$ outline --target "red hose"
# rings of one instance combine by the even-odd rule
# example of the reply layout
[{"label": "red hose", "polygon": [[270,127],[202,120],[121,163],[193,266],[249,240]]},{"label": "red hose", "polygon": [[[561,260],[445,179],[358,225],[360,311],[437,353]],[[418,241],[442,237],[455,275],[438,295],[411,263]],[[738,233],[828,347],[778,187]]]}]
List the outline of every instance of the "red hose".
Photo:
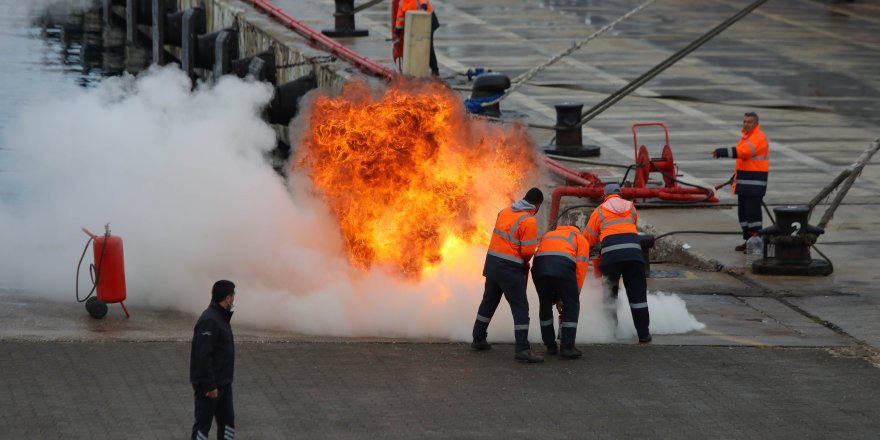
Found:
[{"label": "red hose", "polygon": [[248,0],[257,9],[265,12],[297,33],[308,39],[310,43],[330,53],[350,62],[356,67],[363,72],[390,80],[396,75],[392,69],[385,67],[366,57],[357,53],[319,32],[312,29],[300,21],[292,17],[278,7],[272,4],[267,0]]}]

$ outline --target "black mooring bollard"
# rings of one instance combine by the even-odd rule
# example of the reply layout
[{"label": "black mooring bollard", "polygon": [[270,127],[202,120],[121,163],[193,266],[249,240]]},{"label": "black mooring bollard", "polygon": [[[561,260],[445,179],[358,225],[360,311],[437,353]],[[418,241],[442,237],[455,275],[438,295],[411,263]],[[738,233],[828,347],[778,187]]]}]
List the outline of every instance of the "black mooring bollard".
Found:
[{"label": "black mooring bollard", "polygon": [[556,138],[555,144],[547,146],[544,150],[545,154],[550,154],[571,157],[588,157],[600,155],[600,147],[595,145],[583,145],[582,136],[582,128],[580,121],[583,104],[577,104],[568,102],[555,105],[557,116],[557,121],[555,126]]},{"label": "black mooring bollard", "polygon": [[753,262],[752,267],[753,273],[767,275],[830,275],[833,270],[832,264],[824,260],[812,259],[810,249],[818,236],[824,233],[823,229],[808,224],[809,208],[805,206],[787,206],[774,208],[776,224],[763,229],[759,233],[764,239],[764,252],[763,259]]},{"label": "black mooring bollard", "polygon": [[322,33],[331,37],[359,37],[368,35],[368,30],[360,29],[356,29],[355,26],[354,0],[335,0],[335,11],[333,15],[335,20],[334,29],[330,30],[322,30]]}]

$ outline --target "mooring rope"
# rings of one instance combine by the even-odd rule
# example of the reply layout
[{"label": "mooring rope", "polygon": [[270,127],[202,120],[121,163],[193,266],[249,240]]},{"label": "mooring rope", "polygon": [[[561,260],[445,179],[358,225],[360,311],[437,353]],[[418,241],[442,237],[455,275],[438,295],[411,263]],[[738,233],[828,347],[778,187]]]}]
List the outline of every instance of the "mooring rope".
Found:
[{"label": "mooring rope", "polygon": [[523,85],[538,73],[543,70],[579,49],[585,44],[611,29],[616,25],[657,0],[649,0],[608,24],[584,39],[575,43],[568,49],[552,57],[543,63],[518,76],[512,81],[513,85],[501,96],[494,100],[489,102],[481,103],[483,107],[494,105],[500,102]]}]

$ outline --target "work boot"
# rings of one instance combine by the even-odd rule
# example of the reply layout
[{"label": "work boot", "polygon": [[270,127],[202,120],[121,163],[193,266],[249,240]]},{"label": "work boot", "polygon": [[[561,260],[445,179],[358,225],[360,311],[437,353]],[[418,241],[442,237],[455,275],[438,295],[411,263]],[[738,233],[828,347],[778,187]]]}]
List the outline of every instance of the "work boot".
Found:
[{"label": "work boot", "polygon": [[642,344],[646,344],[651,342],[652,340],[652,336],[649,334],[643,337],[639,337],[639,343]]},{"label": "work boot", "polygon": [[476,351],[483,351],[491,349],[491,344],[484,340],[482,341],[473,341],[471,344],[472,349]]},{"label": "work boot", "polygon": [[735,247],[735,251],[741,252],[745,252],[746,250],[746,244],[744,243]]},{"label": "work boot", "polygon": [[520,362],[535,363],[541,363],[544,361],[543,357],[534,354],[529,350],[524,350],[515,353],[515,360]]},{"label": "work boot", "polygon": [[571,347],[562,347],[560,353],[560,357],[564,359],[577,359],[582,357],[582,352],[573,346]]},{"label": "work boot", "polygon": [[558,347],[555,343],[551,345],[546,345],[546,354],[549,355],[557,355],[559,351]]}]

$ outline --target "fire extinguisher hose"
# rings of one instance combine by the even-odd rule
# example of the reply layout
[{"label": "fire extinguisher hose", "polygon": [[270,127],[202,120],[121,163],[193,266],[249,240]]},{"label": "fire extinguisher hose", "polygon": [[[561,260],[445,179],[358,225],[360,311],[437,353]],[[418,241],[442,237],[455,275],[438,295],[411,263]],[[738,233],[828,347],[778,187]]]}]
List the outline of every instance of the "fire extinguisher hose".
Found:
[{"label": "fire extinguisher hose", "polygon": [[76,278],[76,300],[81,303],[87,301],[95,292],[98,282],[100,268],[102,263],[106,246],[102,246],[101,253],[98,263],[98,270],[97,272],[95,264],[90,264],[90,276],[93,284],[91,290],[85,298],[80,299],[79,288],[79,278],[82,262],[91,242],[96,238],[91,235],[85,246],[77,267]]}]

